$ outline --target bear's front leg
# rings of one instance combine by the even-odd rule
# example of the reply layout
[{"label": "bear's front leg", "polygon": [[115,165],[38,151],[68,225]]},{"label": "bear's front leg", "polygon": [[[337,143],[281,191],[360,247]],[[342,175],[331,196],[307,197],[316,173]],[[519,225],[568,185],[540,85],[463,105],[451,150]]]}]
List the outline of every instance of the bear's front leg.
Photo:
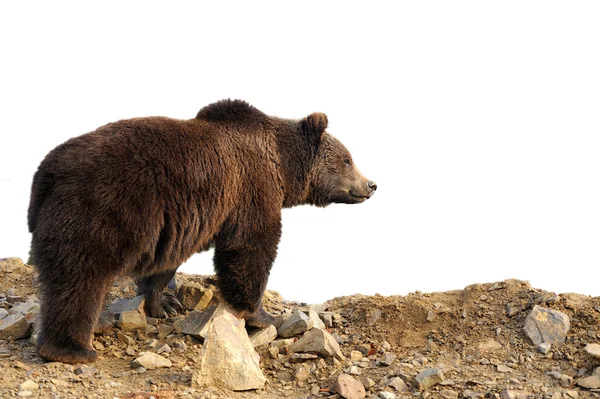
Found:
[{"label": "bear's front leg", "polygon": [[266,231],[240,234],[239,228],[235,229],[238,234],[234,237],[221,237],[216,240],[214,259],[214,264],[218,279],[219,288],[222,296],[234,310],[238,312],[238,317],[244,318],[249,326],[263,328],[273,324],[278,328],[282,321],[281,317],[275,317],[267,313],[262,307],[262,297],[267,285],[271,267],[275,258],[280,236],[280,224],[279,222]]}]

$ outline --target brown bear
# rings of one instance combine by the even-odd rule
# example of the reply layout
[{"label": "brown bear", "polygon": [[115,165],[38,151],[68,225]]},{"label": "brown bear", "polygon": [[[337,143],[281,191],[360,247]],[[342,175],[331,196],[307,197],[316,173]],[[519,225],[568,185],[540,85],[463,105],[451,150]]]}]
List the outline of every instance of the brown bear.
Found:
[{"label": "brown bear", "polygon": [[280,239],[282,208],[305,204],[324,206],[333,203],[360,203],[371,197],[377,186],[360,174],[348,150],[336,139],[325,131],[329,122],[325,114],[314,113],[300,120],[289,120],[269,116],[241,100],[224,100],[204,107],[192,120],[179,120],[163,117],[136,118],[108,124],[94,131],[71,139],[52,150],[41,163],[33,179],[27,224],[32,235],[32,251],[39,274],[42,308],[37,350],[42,359],[71,363],[83,363],[95,361],[98,355],[92,347],[93,331],[103,307],[103,301],[115,276],[129,274],[136,278],[139,293],[145,295],[145,312],[154,317],[162,317],[175,312],[179,304],[173,296],[164,295],[163,290],[183,262],[195,253],[214,247],[214,265],[223,298],[251,326],[264,327],[277,321],[262,308],[261,302]]}]

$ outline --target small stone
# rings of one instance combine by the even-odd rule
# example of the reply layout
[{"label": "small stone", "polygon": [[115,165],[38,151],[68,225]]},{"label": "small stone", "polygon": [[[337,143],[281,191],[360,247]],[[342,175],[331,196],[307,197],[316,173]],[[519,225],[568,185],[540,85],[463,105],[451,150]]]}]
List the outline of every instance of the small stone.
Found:
[{"label": "small stone", "polygon": [[268,348],[268,351],[271,356],[273,359],[277,359],[280,352],[278,347],[274,347],[272,346]]},{"label": "small stone", "polygon": [[213,292],[209,289],[205,289],[201,284],[193,282],[185,283],[181,285],[178,291],[178,298],[184,309],[201,311],[208,307],[209,304],[213,297]]},{"label": "small stone", "polygon": [[444,380],[444,376],[442,370],[438,368],[431,368],[421,371],[415,378],[418,385],[419,390],[424,390],[429,388],[439,383]]},{"label": "small stone", "polygon": [[381,345],[382,349],[386,350],[390,350],[391,349],[391,345],[387,341],[383,341]]},{"label": "small stone", "polygon": [[171,367],[172,365],[171,361],[159,355],[152,352],[141,352],[139,357],[135,359],[132,363],[132,367],[143,367],[148,370],[167,367]]},{"label": "small stone", "polygon": [[396,399],[397,397],[394,393],[385,391],[383,391],[378,394],[379,398],[384,399]]},{"label": "small stone", "polygon": [[433,322],[437,319],[437,315],[436,314],[433,310],[429,310],[427,316],[426,320],[429,322]]},{"label": "small stone", "polygon": [[125,344],[130,345],[135,345],[135,340],[131,337],[130,336],[125,334],[120,331],[117,331],[116,336],[119,341]]},{"label": "small stone", "polygon": [[3,308],[0,308],[0,320],[4,319],[9,314],[7,310]]},{"label": "small stone", "polygon": [[340,374],[337,378],[335,383],[333,387],[333,392],[338,393],[344,398],[349,399],[360,399],[365,398],[366,394],[365,390],[361,382],[346,374]]},{"label": "small stone", "polygon": [[38,389],[39,389],[39,385],[33,381],[31,380],[26,380],[26,381],[20,384],[19,386],[19,390],[24,391],[34,391]]},{"label": "small stone", "polygon": [[154,335],[158,334],[158,330],[155,326],[151,325],[146,325],[145,332],[146,335]]},{"label": "small stone", "polygon": [[352,365],[345,370],[345,373],[357,376],[362,374],[362,370],[359,367]]},{"label": "small stone", "polygon": [[597,367],[596,367],[592,373],[592,375],[599,376],[600,376],[600,366],[599,366]]},{"label": "small stone", "polygon": [[285,320],[278,330],[279,335],[285,338],[288,338],[293,336],[302,334],[309,330],[313,327],[313,323],[305,313],[299,310],[295,310],[290,317]]},{"label": "small stone", "polygon": [[504,390],[500,392],[500,399],[528,399],[534,396],[532,395],[526,391],[520,390]]},{"label": "small stone", "polygon": [[276,339],[278,334],[276,326],[271,325],[271,326],[261,329],[255,331],[248,336],[253,346],[256,347],[268,344],[272,342],[272,341]]},{"label": "small stone", "polygon": [[399,377],[394,377],[386,384],[398,392],[409,392],[410,390],[404,381]]},{"label": "small stone", "polygon": [[487,340],[479,343],[477,348],[481,351],[486,351],[486,352],[499,350],[502,349],[502,345],[493,339],[491,339],[491,338]]},{"label": "small stone", "polygon": [[568,316],[564,313],[551,309],[545,308],[535,305],[525,320],[524,330],[526,334],[530,339],[534,345],[538,345],[542,343],[547,343],[555,345],[564,344],[567,333],[570,328],[570,321]]},{"label": "small stone", "polygon": [[582,378],[577,381],[577,385],[584,388],[591,389],[600,389],[600,376],[599,376],[594,375],[583,378]]},{"label": "small stone", "polygon": [[50,382],[54,385],[58,387],[66,387],[69,385],[68,382],[59,379],[51,378],[50,377]]},{"label": "small stone", "polygon": [[599,344],[592,343],[585,346],[584,349],[585,352],[595,358],[600,359],[600,344]]},{"label": "small stone", "polygon": [[160,339],[164,339],[170,334],[173,332],[174,328],[173,326],[166,324],[161,324],[157,326],[158,332],[158,338]]},{"label": "small stone", "polygon": [[22,390],[17,393],[18,398],[19,397],[28,397],[33,396],[33,392],[28,390]]},{"label": "small stone", "polygon": [[458,393],[454,391],[446,389],[443,390],[439,392],[439,394],[442,398],[447,399],[457,399],[458,397]]},{"label": "small stone", "polygon": [[370,351],[371,351],[371,346],[372,345],[364,343],[366,344],[360,344],[357,346],[357,350],[364,356],[368,356]]},{"label": "small stone", "polygon": [[296,369],[294,376],[294,378],[298,381],[307,381],[311,376],[310,371],[307,367],[301,366]]},{"label": "small stone", "polygon": [[545,355],[549,353],[551,349],[551,344],[547,343],[542,343],[536,346],[536,350],[540,353]]},{"label": "small stone", "polygon": [[172,350],[168,344],[164,344],[158,348],[156,353],[158,354],[165,353],[171,353]]},{"label": "small stone", "polygon": [[572,398],[578,398],[578,392],[575,390],[568,390],[564,392],[565,395]]},{"label": "small stone", "polygon": [[353,350],[350,355],[351,362],[352,361],[361,361],[363,358],[363,354],[359,351]]},{"label": "small stone", "polygon": [[333,326],[333,317],[334,313],[332,312],[321,312],[319,315],[327,328],[332,328]]},{"label": "small stone", "polygon": [[301,338],[289,347],[290,352],[302,352],[317,353],[323,356],[330,357],[332,356],[341,361],[345,360],[344,356],[341,352],[339,345],[331,335],[324,330],[318,329],[312,329],[304,334]]},{"label": "small stone", "polygon": [[316,310],[315,310],[311,308],[309,311],[308,316],[310,320],[311,320],[313,324],[313,328],[325,329],[327,327],[326,326],[319,316]]},{"label": "small stone", "polygon": [[497,371],[503,373],[509,373],[514,371],[513,369],[505,365],[501,364],[500,364],[498,365],[497,366]]},{"label": "small stone", "polygon": [[27,321],[26,317],[22,314],[13,314],[6,317],[0,321],[0,339],[8,339],[10,336],[14,339],[21,339],[30,336],[31,326]]},{"label": "small stone", "polygon": [[382,366],[390,366],[396,358],[396,355],[392,353],[388,352],[385,352],[382,357],[377,360],[376,364]]},{"label": "small stone", "polygon": [[286,348],[290,346],[295,342],[295,338],[289,338],[285,339],[279,339],[275,340],[270,343],[270,346],[279,348],[280,350],[284,348]]},{"label": "small stone", "polygon": [[[305,353],[293,353],[290,357],[290,362],[295,363],[299,363],[304,362],[310,360],[314,360],[318,359],[318,356],[313,354]],[[278,353],[279,349],[278,348],[274,348]]]},{"label": "small stone", "polygon": [[74,373],[76,375],[82,376],[85,377],[90,377],[94,376],[97,372],[98,371],[94,367],[82,365],[75,368]]},{"label": "small stone", "polygon": [[359,380],[367,390],[371,388],[375,385],[375,381],[374,381],[370,378],[366,376],[361,376],[359,379]]}]

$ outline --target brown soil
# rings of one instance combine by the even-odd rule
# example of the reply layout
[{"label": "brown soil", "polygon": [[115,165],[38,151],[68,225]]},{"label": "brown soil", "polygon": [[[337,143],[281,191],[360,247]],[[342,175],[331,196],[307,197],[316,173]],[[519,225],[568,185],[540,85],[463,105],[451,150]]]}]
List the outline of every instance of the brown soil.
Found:
[{"label": "brown soil", "polygon": [[[600,397],[600,390],[589,390],[575,385],[580,378],[591,375],[600,362],[585,353],[582,348],[589,343],[600,343],[600,299],[576,294],[556,294],[533,288],[526,281],[508,280],[496,283],[470,285],[463,290],[438,293],[413,293],[406,296],[352,296],[333,299],[326,303],[327,310],[340,314],[329,331],[336,336],[347,359],[344,363],[324,358],[305,363],[311,374],[307,381],[298,381],[294,376],[301,364],[291,363],[289,353],[273,359],[266,347],[256,348],[261,357],[261,366],[268,381],[264,390],[234,393],[212,388],[194,388],[191,383],[191,377],[200,352],[201,342],[183,334],[161,339],[174,348],[168,356],[174,366],[140,373],[130,367],[135,354],[144,350],[152,336],[140,333],[130,335],[136,340],[133,356],[126,353],[127,345],[117,338],[118,329],[114,328],[96,336],[95,342],[101,355],[88,376],[78,366],[45,362],[38,358],[29,340],[0,341],[0,398],[18,397],[20,384],[31,378],[40,388],[31,391],[32,397],[89,398],[227,398],[336,397],[330,389],[337,376],[355,364],[350,358],[351,352],[367,347],[370,351],[369,361],[361,363],[356,378],[368,377],[376,384],[367,391],[367,397],[375,397],[383,391],[394,391],[383,382],[398,375],[411,388],[409,393],[394,392],[398,398],[421,397],[469,398],[498,397],[503,390],[521,390],[530,397],[551,398]],[[571,327],[565,344],[553,348],[545,355],[538,352],[523,332],[524,319],[535,304],[564,312],[570,317]],[[36,294],[34,268],[14,259],[0,261],[0,296],[10,291],[26,298]],[[442,369],[446,381],[423,391],[416,388],[415,377],[420,371],[433,367]],[[308,309],[302,304],[285,302],[276,295],[269,295],[265,304],[270,311],[278,313],[285,309]],[[110,299],[135,296],[135,288],[130,279],[121,279],[113,285]],[[388,367],[375,362],[386,352],[396,354],[396,359]],[[491,339],[502,345],[498,349],[486,350],[479,345]],[[180,275],[179,280],[207,281],[202,276]],[[175,341],[185,343],[186,348],[175,348]],[[498,371],[498,365],[510,367],[507,372]],[[11,308],[7,301],[0,303],[0,307]]]}]

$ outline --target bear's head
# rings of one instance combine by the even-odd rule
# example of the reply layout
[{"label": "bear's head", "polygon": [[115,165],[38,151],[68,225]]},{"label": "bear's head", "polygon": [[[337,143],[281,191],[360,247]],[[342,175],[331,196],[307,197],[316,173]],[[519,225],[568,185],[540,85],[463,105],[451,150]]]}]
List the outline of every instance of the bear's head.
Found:
[{"label": "bear's head", "polygon": [[377,188],[376,183],[363,176],[352,160],[351,154],[341,142],[325,131],[328,125],[328,120],[326,115],[322,113],[313,113],[301,121],[304,132],[316,150],[315,158],[309,173],[309,179],[310,185],[308,203],[319,206],[326,206],[332,203],[339,203],[354,204],[363,202],[371,197]]}]

